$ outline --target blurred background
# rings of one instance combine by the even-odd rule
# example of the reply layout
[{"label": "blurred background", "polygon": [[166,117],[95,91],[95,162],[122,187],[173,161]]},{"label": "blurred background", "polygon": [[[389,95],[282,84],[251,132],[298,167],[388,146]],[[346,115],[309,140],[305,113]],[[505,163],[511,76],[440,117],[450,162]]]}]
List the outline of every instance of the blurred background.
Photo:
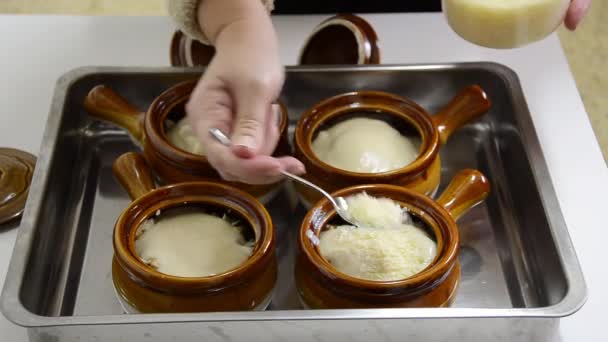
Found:
[{"label": "blurred background", "polygon": [[[570,32],[562,27],[558,32],[587,111],[595,131],[596,136],[602,148],[605,160],[608,160],[608,25],[603,25],[599,18],[608,16],[608,0],[594,0],[588,16],[579,27],[576,32]],[[8,0],[1,0],[0,5],[0,13],[27,14],[61,14],[84,15],[166,15],[165,0]]]}]

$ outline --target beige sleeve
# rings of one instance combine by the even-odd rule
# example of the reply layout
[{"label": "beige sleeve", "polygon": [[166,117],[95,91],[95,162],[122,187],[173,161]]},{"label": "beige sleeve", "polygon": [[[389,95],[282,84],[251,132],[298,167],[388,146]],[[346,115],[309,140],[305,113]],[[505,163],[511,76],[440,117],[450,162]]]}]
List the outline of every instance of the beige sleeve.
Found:
[{"label": "beige sleeve", "polygon": [[[201,29],[197,19],[197,10],[199,5],[203,0],[167,0],[168,13],[173,19],[180,30],[189,36],[206,44],[208,41]],[[274,0],[251,0],[254,1],[261,1],[269,12],[273,10],[274,6]]]}]

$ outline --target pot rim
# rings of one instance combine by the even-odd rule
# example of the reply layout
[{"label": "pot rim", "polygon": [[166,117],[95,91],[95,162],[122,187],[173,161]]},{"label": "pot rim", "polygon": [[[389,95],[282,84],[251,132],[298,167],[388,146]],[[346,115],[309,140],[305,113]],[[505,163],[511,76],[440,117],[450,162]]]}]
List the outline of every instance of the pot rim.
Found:
[{"label": "pot rim", "polygon": [[[118,263],[133,277],[149,286],[166,291],[183,291],[219,287],[223,288],[238,284],[256,273],[258,264],[273,252],[274,244],[274,229],[270,215],[262,204],[252,196],[238,189],[227,185],[211,182],[194,181],[174,184],[157,188],[131,202],[118,218],[115,225],[113,235],[113,244],[115,256]],[[260,234],[256,233],[256,245],[251,255],[247,260],[237,267],[216,275],[201,277],[184,277],[165,274],[155,270],[141,261],[138,257],[133,244],[129,243],[134,239],[133,235],[144,221],[155,215],[158,210],[179,207],[182,203],[197,204],[211,204],[217,207],[222,207],[239,213],[254,230],[258,226]],[[209,189],[210,186],[219,192],[227,193],[226,195],[212,194],[201,194],[183,195],[177,194],[178,190],[199,189]],[[154,200],[160,195],[160,199]]]},{"label": "pot rim", "polygon": [[[414,208],[422,214],[420,218],[433,220],[439,228],[432,230],[442,232],[441,240],[444,244],[440,247],[438,242],[437,255],[431,264],[421,271],[405,279],[386,281],[378,281],[362,279],[340,272],[323,257],[307,236],[307,231],[312,230],[311,224],[315,221],[319,227],[323,227],[337,214],[330,203],[325,197],[316,203],[308,212],[301,224],[298,236],[298,243],[302,252],[311,264],[325,277],[342,285],[359,290],[374,292],[391,290],[401,288],[414,291],[418,288],[434,283],[452,269],[459,252],[460,238],[458,228],[456,223],[448,211],[439,204],[427,196],[400,186],[385,184],[368,184],[349,187],[332,193],[332,196],[347,196],[373,189],[404,194],[414,200],[407,203],[409,209]],[[318,238],[321,229],[314,233]],[[382,196],[390,199],[390,194]],[[401,203],[406,203],[402,200],[395,200]],[[322,217],[318,217],[321,212]]]},{"label": "pot rim", "polygon": [[[316,168],[332,174],[362,181],[373,178],[376,183],[381,183],[381,180],[397,176],[415,176],[427,170],[438,154],[440,146],[439,133],[428,112],[415,102],[407,98],[386,92],[365,90],[344,93],[333,96],[318,103],[309,108],[301,117],[296,127],[294,140],[296,149]],[[338,168],[324,162],[318,158],[312,149],[313,136],[324,123],[339,116],[357,111],[374,110],[379,110],[383,113],[397,117],[415,128],[421,140],[421,147],[416,159],[403,167],[385,172],[373,173],[354,172]],[[370,100],[382,100],[388,102],[383,108],[369,103]],[[340,101],[352,97],[354,101],[348,101],[349,105],[340,105],[334,109],[334,105]],[[321,114],[329,112],[329,116],[318,118]],[[357,107],[352,106],[356,103]]]}]

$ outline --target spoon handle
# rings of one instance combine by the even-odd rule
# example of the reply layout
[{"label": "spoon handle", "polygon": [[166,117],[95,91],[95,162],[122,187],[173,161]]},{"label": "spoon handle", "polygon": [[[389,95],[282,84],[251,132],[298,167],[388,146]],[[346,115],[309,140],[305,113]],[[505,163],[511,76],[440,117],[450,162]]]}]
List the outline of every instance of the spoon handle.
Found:
[{"label": "spoon handle", "polygon": [[292,179],[310,187],[315,189],[321,193],[331,202],[333,206],[337,208],[340,207],[339,205],[330,194],[323,189],[303,178],[286,171],[281,171],[282,174]]},{"label": "spoon handle", "polygon": [[226,146],[231,146],[231,141],[220,129],[216,128],[212,128],[208,131],[213,137],[223,145]]}]

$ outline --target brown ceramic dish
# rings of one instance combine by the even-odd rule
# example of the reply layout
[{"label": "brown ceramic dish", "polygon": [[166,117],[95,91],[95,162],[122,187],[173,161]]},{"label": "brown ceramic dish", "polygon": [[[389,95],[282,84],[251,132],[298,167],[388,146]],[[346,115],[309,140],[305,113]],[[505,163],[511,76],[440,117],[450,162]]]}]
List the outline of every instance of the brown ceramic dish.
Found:
[{"label": "brown ceramic dish", "polygon": [[316,309],[403,307],[437,307],[448,306],[454,298],[460,277],[460,267],[458,262],[459,244],[459,232],[455,221],[471,208],[485,199],[489,192],[489,183],[482,174],[474,170],[463,170],[455,177],[437,201],[417,192],[393,185],[364,185],[343,189],[333,194],[337,196],[347,196],[364,191],[373,196],[391,198],[409,210],[415,221],[424,226],[437,243],[437,255],[433,263],[421,272],[403,280],[391,281],[372,281],[355,278],[338,271],[327,261],[321,255],[318,248],[307,235],[311,232],[318,237],[327,224],[336,219],[335,210],[327,200],[322,200],[311,209],[303,220],[298,236],[298,253],[295,270],[296,282],[301,301],[305,306]]},{"label": "brown ceramic dish", "polygon": [[315,28],[305,43],[300,53],[299,64],[304,65],[318,65],[322,64],[326,65],[339,64],[380,64],[380,50],[378,46],[378,37],[372,26],[364,19],[355,15],[349,14],[342,14],[330,18],[324,21]]},{"label": "brown ceramic dish", "polygon": [[181,67],[206,66],[208,65],[215,54],[215,48],[211,46],[202,43],[189,37],[179,30],[174,33],[171,41],[170,52],[170,60],[172,66]]},{"label": "brown ceramic dish", "polygon": [[[267,202],[276,192],[280,188],[280,184],[258,185],[250,185],[226,182],[209,163],[206,157],[190,153],[175,147],[168,141],[165,131],[165,123],[167,119],[178,120],[184,116],[184,107],[196,83],[196,79],[177,84],[164,92],[153,101],[146,113],[141,112],[109,88],[103,85],[96,86],[88,94],[84,103],[86,110],[94,117],[111,122],[126,129],[135,141],[140,144],[143,149],[146,159],[156,175],[162,182],[167,184],[190,181],[212,181],[225,183],[242,189],[257,197],[263,202]],[[280,139],[274,154],[280,156],[291,154],[287,134],[287,113],[285,107],[280,103],[281,112]]]},{"label": "brown ceramic dish", "polygon": [[[330,18],[317,25],[302,47],[298,61],[302,65],[317,65],[322,64],[326,65],[343,64],[380,64],[380,52],[377,35],[372,26],[365,20],[358,16],[350,14],[342,14]],[[170,48],[170,60],[172,66],[182,67],[207,66],[215,54],[215,48],[190,38],[178,29],[173,35]]]},{"label": "brown ceramic dish", "polygon": [[29,189],[35,167],[36,159],[34,156],[26,152],[10,148],[0,148],[0,224],[16,219],[22,214],[29,193]]},{"label": "brown ceramic dish", "polygon": [[[253,197],[234,188],[222,184],[203,182],[192,182],[176,184],[154,189],[154,182],[147,168],[144,158],[139,154],[131,152],[118,157],[113,166],[114,174],[134,200],[118,219],[115,226],[113,239],[114,255],[112,266],[113,281],[120,299],[131,310],[142,313],[160,313],[261,310],[268,306],[277,277],[277,265],[273,227],[270,216],[263,206]],[[145,221],[168,210],[185,207],[191,207],[224,211],[247,223],[255,237],[255,246],[252,254],[246,262],[234,269],[221,274],[207,277],[180,277],[163,274],[142,262],[137,255],[135,248],[136,233],[140,225]]]},{"label": "brown ceramic dish", "polygon": [[[321,102],[305,112],[300,119],[295,130],[294,156],[304,163],[307,171],[306,178],[330,192],[355,185],[370,184],[392,184],[406,187],[425,194],[433,194],[440,182],[440,174],[441,166],[439,154],[440,147],[447,142],[450,136],[456,129],[486,113],[490,107],[490,101],[483,90],[478,86],[469,86],[461,91],[454,99],[437,114],[432,116],[423,108],[411,100],[392,94],[375,91],[359,91],[335,96]],[[377,118],[387,121],[404,135],[418,138],[421,142],[419,155],[413,162],[403,168],[381,173],[362,173],[352,172],[334,167],[320,160],[312,150],[312,143],[319,131],[339,122],[357,116]],[[321,198],[318,193],[304,186],[294,184],[305,205],[309,207]]]}]

